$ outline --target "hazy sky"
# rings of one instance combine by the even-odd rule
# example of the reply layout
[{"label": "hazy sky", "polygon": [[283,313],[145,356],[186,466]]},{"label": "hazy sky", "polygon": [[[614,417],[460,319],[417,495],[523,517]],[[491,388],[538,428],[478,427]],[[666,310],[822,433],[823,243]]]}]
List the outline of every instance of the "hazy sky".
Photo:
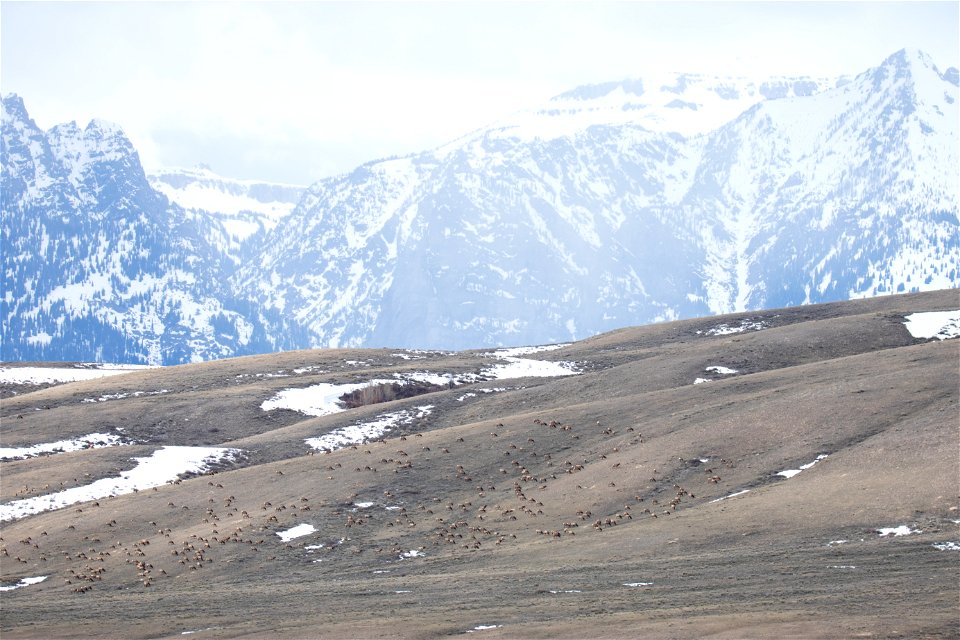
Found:
[{"label": "hazy sky", "polygon": [[225,176],[307,183],[378,157],[425,150],[581,84],[643,76],[646,71],[665,70],[750,75],[837,75],[864,72],[904,46],[926,50],[941,69],[958,65],[959,2],[402,2],[14,2],[0,1],[0,91],[18,93],[41,129],[75,119],[82,127],[95,116],[119,123],[133,140],[148,171],[161,166],[191,166],[203,161]]}]

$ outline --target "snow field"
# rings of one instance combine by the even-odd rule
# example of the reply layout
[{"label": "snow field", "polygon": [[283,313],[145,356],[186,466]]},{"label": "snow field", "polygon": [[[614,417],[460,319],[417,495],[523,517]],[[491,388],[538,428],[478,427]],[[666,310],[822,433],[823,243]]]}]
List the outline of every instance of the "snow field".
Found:
[{"label": "snow field", "polygon": [[13,460],[20,460],[41,455],[47,453],[62,453],[86,449],[98,448],[123,445],[122,439],[119,435],[100,433],[92,433],[78,438],[34,445],[27,447],[0,447],[0,461]]},{"label": "snow field", "polygon": [[920,338],[944,340],[960,336],[960,310],[953,311],[929,312],[914,313],[904,317],[904,323],[907,329],[914,338]]},{"label": "snow field", "polygon": [[[262,410],[286,409],[317,417],[338,413],[348,410],[339,403],[342,395],[370,386],[385,384],[403,384],[412,380],[443,386],[464,384],[491,378],[500,380],[522,377],[550,377],[580,374],[573,363],[535,360],[519,356],[562,348],[567,344],[502,349],[486,354],[506,361],[484,369],[478,374],[454,374],[423,371],[396,374],[395,379],[374,379],[366,382],[342,384],[322,383],[303,388],[285,388],[259,405]],[[340,428],[322,436],[306,439],[307,444],[316,449],[331,450],[377,438],[396,426],[410,423],[429,414],[433,405],[423,405],[413,409],[381,414],[372,420]],[[503,388],[475,390],[484,393],[506,390]],[[456,399],[461,401],[476,394],[469,392]]]},{"label": "snow field", "polygon": [[217,462],[233,459],[241,452],[237,449],[206,447],[166,446],[153,452],[150,456],[135,458],[137,466],[115,477],[104,478],[87,485],[75,487],[55,493],[10,502],[0,505],[0,522],[15,520],[42,512],[63,508],[70,505],[157,487],[175,480],[183,473],[201,473]]},{"label": "snow field", "polygon": [[110,376],[120,375],[143,369],[140,367],[123,367],[116,365],[109,368],[58,368],[36,367],[0,367],[0,384],[53,384],[95,379]]},{"label": "snow field", "polygon": [[951,541],[949,541],[942,543],[936,543],[932,545],[935,549],[943,551],[960,551],[960,543]]},{"label": "snow field", "polygon": [[304,523],[282,531],[275,532],[282,542],[288,542],[294,539],[308,535],[315,532],[316,528],[310,524]]},{"label": "snow field", "polygon": [[754,331],[766,328],[766,324],[761,321],[753,321],[749,319],[743,319],[739,324],[733,325],[725,324],[720,324],[705,331],[696,331],[698,335],[720,336],[741,333],[747,331]]},{"label": "snow field", "polygon": [[393,384],[396,380],[376,379],[362,383],[340,384],[322,383],[303,388],[291,388],[283,390],[261,404],[261,410],[268,411],[279,409],[286,409],[317,417],[345,411],[346,409],[339,404],[339,398],[345,394],[370,386],[382,384]]},{"label": "snow field", "polygon": [[306,443],[313,448],[319,450],[333,450],[349,446],[380,437],[391,429],[402,424],[409,424],[430,414],[433,409],[433,405],[422,405],[410,410],[403,410],[379,415],[373,420],[339,428],[321,436],[305,439]]},{"label": "snow field", "polygon": [[14,585],[6,586],[0,586],[0,592],[5,591],[10,591],[42,582],[48,578],[48,576],[38,576],[34,577],[27,577],[22,579]]},{"label": "snow field", "polygon": [[879,535],[881,537],[886,537],[890,535],[897,537],[923,532],[921,530],[913,529],[906,525],[900,525],[895,527],[879,528],[875,530]]},{"label": "snow field", "polygon": [[828,457],[826,454],[821,454],[813,461],[804,465],[801,465],[799,469],[793,469],[781,471],[774,475],[785,477],[783,478],[792,478],[803,471],[812,467],[819,461]]},{"label": "snow field", "polygon": [[105,402],[110,400],[123,399],[129,397],[136,397],[168,394],[170,390],[164,389],[149,392],[141,391],[137,391],[129,393],[124,393],[106,394],[102,395],[97,398],[85,398],[80,402],[87,403]]}]

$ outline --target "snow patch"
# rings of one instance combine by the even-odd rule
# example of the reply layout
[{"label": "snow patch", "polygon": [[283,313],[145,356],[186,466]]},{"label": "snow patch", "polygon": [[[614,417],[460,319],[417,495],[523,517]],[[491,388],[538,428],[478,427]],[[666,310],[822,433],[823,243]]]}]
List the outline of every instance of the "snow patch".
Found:
[{"label": "snow patch", "polygon": [[910,529],[907,525],[901,525],[896,527],[880,528],[875,530],[879,535],[881,537],[885,537],[889,535],[892,535],[896,537],[908,535],[922,532],[919,530]]},{"label": "snow patch", "polygon": [[305,366],[307,367],[297,368],[293,369],[293,373],[297,374],[310,373],[322,373],[326,372],[318,366]]},{"label": "snow patch", "polygon": [[482,388],[476,389],[472,392],[468,392],[456,398],[456,401],[461,402],[471,397],[476,397],[478,393],[483,393],[485,394],[490,393],[501,392],[511,390],[506,387],[495,387],[493,388]]},{"label": "snow patch", "polygon": [[507,359],[527,355],[560,349],[570,345],[572,343],[561,343],[558,344],[518,347],[498,349],[496,351],[485,353],[484,355]]},{"label": "snow patch", "polygon": [[9,591],[28,586],[42,582],[48,578],[48,576],[39,576],[35,577],[27,577],[22,579],[14,585],[4,586],[0,586],[0,591]]},{"label": "snow patch", "polygon": [[[543,346],[502,349],[484,355],[493,356],[506,362],[483,369],[479,374],[463,374],[435,373],[427,371],[407,372],[395,374],[395,379],[375,379],[367,382],[343,384],[322,383],[303,388],[290,388],[282,390],[260,405],[262,410],[286,409],[317,417],[341,412],[348,410],[340,404],[340,397],[362,388],[383,384],[401,384],[412,381],[423,382],[440,386],[449,386],[475,382],[482,379],[508,379],[524,377],[550,377],[576,375],[581,373],[574,363],[535,360],[522,358],[518,356],[563,348],[567,344],[556,344]],[[476,391],[486,393],[501,389],[479,389]],[[360,364],[355,361],[347,361],[348,364]]]},{"label": "snow patch", "polygon": [[751,491],[749,489],[745,489],[711,501],[711,503],[719,502],[725,500],[742,495]]},{"label": "snow patch", "polygon": [[493,356],[505,361],[505,364],[498,364],[481,371],[481,376],[500,380],[527,377],[551,377],[577,375],[581,373],[574,363],[562,361],[548,361],[527,359],[520,356],[563,348],[569,344],[556,344],[532,347],[522,347],[502,349],[484,355]]},{"label": "snow patch", "polygon": [[452,374],[439,374],[423,371],[425,372],[407,372],[394,374],[401,383],[411,381],[422,382],[439,386],[445,386],[462,384],[464,381]]},{"label": "snow patch", "polygon": [[137,370],[132,368],[89,369],[85,368],[9,367],[0,367],[0,384],[54,384],[96,379],[104,377],[125,374]]},{"label": "snow patch", "polygon": [[261,410],[268,411],[279,409],[284,409],[296,411],[311,416],[323,416],[341,412],[346,410],[340,403],[340,396],[370,386],[381,384],[393,384],[394,380],[373,380],[365,383],[340,384],[322,383],[303,388],[290,388],[282,390],[272,397],[261,404]]},{"label": "snow patch", "polygon": [[242,451],[238,449],[206,447],[166,446],[155,451],[149,456],[134,459],[138,466],[115,477],[104,478],[87,485],[72,488],[59,492],[10,502],[0,505],[0,522],[14,520],[43,512],[62,508],[73,504],[150,489],[176,480],[182,473],[204,473],[213,463],[235,459]]},{"label": "snow patch", "polygon": [[373,420],[339,428],[321,436],[305,439],[306,444],[315,449],[331,451],[380,437],[394,427],[404,424],[409,424],[432,413],[433,405],[422,405],[410,410],[403,410],[379,415]]},{"label": "snow patch", "polygon": [[745,319],[736,324],[719,324],[705,331],[697,331],[697,335],[707,335],[714,336],[727,335],[751,331],[760,330],[766,328],[766,324],[761,321],[754,321],[749,319]]},{"label": "snow patch", "polygon": [[308,535],[315,532],[316,528],[310,524],[304,523],[283,531],[276,532],[276,535],[280,538],[282,542],[288,542],[293,539]]},{"label": "snow patch", "polygon": [[828,457],[827,454],[821,454],[813,461],[804,465],[801,465],[799,469],[792,469],[779,472],[775,475],[781,476],[787,478],[791,478],[802,472],[800,471],[806,470],[814,466],[819,461]]},{"label": "snow patch", "polygon": [[85,403],[90,403],[105,402],[111,400],[122,399],[130,397],[135,397],[159,395],[169,393],[169,390],[161,389],[162,390],[147,392],[143,391],[139,391],[128,393],[104,394],[96,398],[85,398],[80,402]]},{"label": "snow patch", "polygon": [[734,369],[729,368],[722,366],[709,366],[704,369],[708,372],[713,372],[722,375],[730,375],[738,373],[738,371]]},{"label": "snow patch", "polygon": [[34,445],[27,447],[0,447],[0,460],[4,461],[13,460],[20,460],[41,455],[47,453],[63,453],[81,450],[123,445],[121,436],[103,433],[92,433],[78,438]]},{"label": "snow patch", "polygon": [[935,543],[932,545],[935,549],[943,551],[947,550],[952,551],[960,551],[960,543],[951,541],[949,541],[942,543]]},{"label": "snow patch", "polygon": [[960,310],[953,311],[915,313],[904,317],[904,323],[907,329],[914,338],[936,339],[943,340],[960,336]]}]

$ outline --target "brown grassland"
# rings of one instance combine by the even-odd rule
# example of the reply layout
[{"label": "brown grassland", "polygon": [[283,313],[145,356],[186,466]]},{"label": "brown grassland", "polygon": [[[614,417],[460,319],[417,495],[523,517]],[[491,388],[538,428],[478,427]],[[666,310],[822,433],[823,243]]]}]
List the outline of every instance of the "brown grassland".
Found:
[{"label": "brown grassland", "polygon": [[[957,289],[688,320],[620,330],[526,357],[577,362],[581,375],[474,382],[318,417],[259,407],[281,389],[386,378],[401,372],[475,373],[497,361],[485,351],[409,353],[391,349],[298,351],[163,368],[45,388],[7,387],[0,408],[2,447],[15,447],[119,429],[137,444],[0,462],[0,500],[4,503],[112,476],[162,445],[209,445],[241,448],[242,459],[175,483],[0,523],[0,582],[49,575],[44,582],[0,594],[0,634],[4,639],[69,637],[148,638],[432,638],[475,632],[485,638],[960,638],[960,552],[933,546],[960,542],[960,340],[915,340],[903,326],[906,313],[960,308]],[[304,440],[387,412],[431,404],[432,413],[369,442],[327,453],[312,450]],[[760,329],[714,336],[709,329],[750,318]],[[316,532],[283,543],[275,533],[299,524],[314,525]],[[166,393],[88,403],[84,398],[163,389]],[[905,525],[916,534],[879,536],[877,529]],[[776,474],[808,463],[827,456],[791,479]],[[732,376],[706,371],[711,365],[733,368]]]}]

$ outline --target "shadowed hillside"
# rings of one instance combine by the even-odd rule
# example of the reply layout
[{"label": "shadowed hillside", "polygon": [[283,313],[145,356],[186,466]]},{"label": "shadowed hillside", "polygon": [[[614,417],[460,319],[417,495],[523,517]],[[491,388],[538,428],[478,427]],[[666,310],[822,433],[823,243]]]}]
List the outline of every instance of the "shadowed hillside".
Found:
[{"label": "shadowed hillside", "polygon": [[[1,408],[0,583],[14,588],[1,594],[3,638],[96,636],[103,637],[404,637],[427,638],[474,633],[487,637],[958,637],[960,548],[958,340],[914,338],[904,324],[908,314],[960,309],[956,289],[683,321],[625,329],[545,350],[430,352],[383,349],[296,351],[133,372],[51,386],[7,383]],[[417,395],[345,409],[336,400],[369,384],[417,387]]]}]

